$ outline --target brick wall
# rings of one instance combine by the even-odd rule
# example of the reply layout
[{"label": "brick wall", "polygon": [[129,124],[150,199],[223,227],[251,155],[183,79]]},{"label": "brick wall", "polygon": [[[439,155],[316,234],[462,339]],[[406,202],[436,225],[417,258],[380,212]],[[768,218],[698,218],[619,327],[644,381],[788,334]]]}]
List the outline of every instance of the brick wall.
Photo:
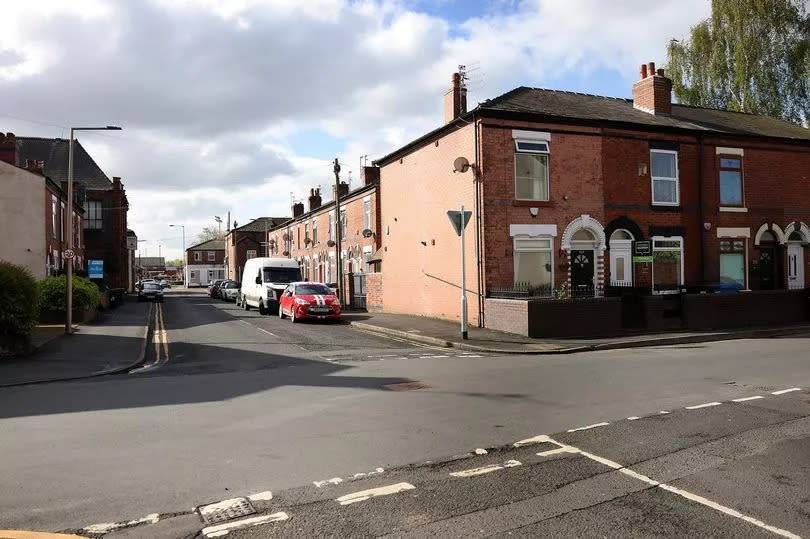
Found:
[{"label": "brick wall", "polygon": [[518,300],[499,299],[487,298],[485,301],[485,311],[487,314],[485,321],[485,327],[489,329],[519,334],[529,337],[529,332],[528,301]]},{"label": "brick wall", "polygon": [[366,294],[367,310],[370,312],[381,312],[384,310],[383,295],[383,273],[368,273],[366,279]]},{"label": "brick wall", "polygon": [[[475,162],[474,127],[468,123],[438,140],[431,140],[404,157],[384,165],[381,169],[382,267],[385,274],[384,303],[386,312],[415,314],[455,320],[459,317],[460,280],[460,241],[449,222],[446,211],[459,209],[462,203],[467,210],[474,210],[475,192],[473,172],[453,173],[453,161],[460,156],[466,157],[470,163]],[[468,292],[468,318],[475,325],[478,313],[475,247],[475,216],[466,230],[466,276]]]},{"label": "brick wall", "polygon": [[[225,251],[224,249],[209,250],[205,249],[199,249],[197,250],[191,250],[187,251],[187,265],[191,266],[198,265],[224,265]],[[194,260],[194,252],[201,252],[201,259],[197,261]],[[209,260],[208,255],[212,250],[215,254],[214,260]]]},{"label": "brick wall", "polygon": [[721,329],[743,327],[794,324],[805,322],[808,318],[810,305],[809,292],[805,290],[775,290],[771,291],[758,291],[734,294],[689,294],[684,296],[683,310],[686,327],[690,329]]}]

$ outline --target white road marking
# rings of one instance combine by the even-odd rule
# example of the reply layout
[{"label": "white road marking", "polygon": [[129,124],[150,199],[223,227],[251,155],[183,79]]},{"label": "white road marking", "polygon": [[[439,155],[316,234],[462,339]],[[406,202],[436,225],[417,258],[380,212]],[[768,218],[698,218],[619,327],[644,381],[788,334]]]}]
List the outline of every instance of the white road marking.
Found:
[{"label": "white road marking", "polygon": [[238,497],[236,498],[228,499],[218,502],[198,507],[199,514],[204,517],[214,512],[222,510],[226,510],[231,507],[237,506],[246,499],[242,497]]},{"label": "white road marking", "polygon": [[98,534],[105,534],[118,529],[133,526],[140,524],[154,524],[158,522],[160,518],[159,513],[153,513],[139,519],[113,523],[103,523],[90,525],[82,529],[83,532]]},{"label": "white road marking", "polygon": [[277,335],[273,333],[262,328],[256,327],[257,331],[258,330],[274,337],[277,337]]},{"label": "white road marking", "polygon": [[628,420],[632,421],[637,420],[641,418],[638,416],[629,416],[631,417],[627,417],[627,421]]},{"label": "white road marking", "polygon": [[611,423],[605,422],[601,422],[599,423],[598,423],[586,426],[570,429],[566,432],[573,432],[587,430],[603,426],[607,426]]},{"label": "white road marking", "polygon": [[627,468],[616,462],[587,452],[573,446],[561,443],[547,437],[547,441],[569,451],[578,453],[597,462],[601,463],[626,475],[685,498],[733,517],[740,519],[778,535],[792,539],[802,539],[798,535],[786,530],[775,527],[706,498],[664,483],[660,483],[649,477]]},{"label": "white road marking", "polygon": [[264,501],[271,500],[273,496],[271,491],[265,491],[250,495],[247,498],[251,501]]},{"label": "white road marking", "polygon": [[535,455],[543,457],[551,456],[564,453],[576,453],[568,447],[561,447],[555,449],[539,452]]},{"label": "white road marking", "polygon": [[549,442],[551,441],[550,437],[546,435],[537,435],[537,436],[530,438],[518,441],[512,444],[515,447],[519,447],[538,443]]},{"label": "white road marking", "polygon": [[366,357],[371,358],[379,358],[396,357],[396,354],[385,354],[383,355],[369,355]]},{"label": "white road marking", "polygon": [[746,397],[744,398],[732,399],[732,402],[742,402],[765,398],[763,397],[758,395],[756,396]]},{"label": "white road marking", "polygon": [[389,495],[409,490],[417,488],[409,483],[403,482],[397,484],[360,491],[342,496],[335,500],[341,505],[347,505],[368,500],[369,499],[375,497]]},{"label": "white road marking", "polygon": [[313,481],[313,483],[316,487],[320,488],[328,484],[336,485],[343,482],[343,479],[339,477],[335,477],[330,479],[319,481]]},{"label": "white road marking", "polygon": [[797,387],[787,389],[771,392],[771,394],[776,395],[780,395],[785,394],[790,392],[801,391],[801,388]]},{"label": "white road marking", "polygon": [[488,454],[488,451],[486,449],[480,448],[476,448],[473,452],[477,455],[483,455]]},{"label": "white road marking", "polygon": [[273,514],[254,517],[244,519],[208,527],[202,529],[202,534],[207,538],[219,537],[226,535],[233,530],[250,527],[272,522],[286,521],[290,516],[284,512],[279,512]]},{"label": "white road marking", "polygon": [[658,412],[660,413],[659,414],[663,415],[670,414],[670,412],[668,411],[662,410]]},{"label": "white road marking", "polygon": [[481,475],[503,469],[520,466],[521,462],[514,460],[508,460],[501,464],[495,464],[482,467],[476,468],[455,472],[451,472],[449,475],[453,477],[469,477]]},{"label": "white road marking", "polygon": [[380,467],[379,467],[374,470],[375,471],[367,472],[356,473],[352,476],[352,480],[358,479],[360,478],[367,477],[384,473],[384,469]]},{"label": "white road marking", "polygon": [[460,355],[456,357],[463,358],[479,358],[484,356],[478,355]]},{"label": "white road marking", "polygon": [[716,402],[711,402],[698,405],[690,406],[685,407],[685,409],[690,410],[700,409],[710,407],[717,406],[722,404],[723,403],[719,402],[714,401]]}]

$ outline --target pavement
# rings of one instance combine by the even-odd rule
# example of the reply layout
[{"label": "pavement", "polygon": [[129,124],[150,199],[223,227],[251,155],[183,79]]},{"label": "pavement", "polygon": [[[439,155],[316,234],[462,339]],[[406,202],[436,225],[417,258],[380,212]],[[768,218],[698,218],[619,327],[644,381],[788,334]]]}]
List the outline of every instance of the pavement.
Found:
[{"label": "pavement", "polygon": [[606,338],[576,339],[537,339],[484,328],[468,327],[468,340],[462,340],[459,323],[440,319],[400,314],[376,313],[357,313],[347,312],[344,316],[355,327],[430,345],[456,348],[464,350],[503,354],[568,354],[578,352],[652,346],[709,342],[736,339],[762,338],[810,332],[810,324],[781,327],[750,328],[735,330],[688,332],[671,332],[635,334]]},{"label": "pavement", "polygon": [[99,314],[94,323],[75,325],[73,335],[65,335],[63,326],[40,326],[35,332],[31,340],[36,351],[28,356],[0,359],[0,387],[71,380],[111,374],[129,369],[143,360],[144,356],[151,304],[128,301],[114,310]]},{"label": "pavement", "polygon": [[[472,352],[420,343],[364,330],[350,324],[293,323],[194,293],[172,290],[155,317],[155,333],[142,365],[115,375],[65,382],[0,388],[0,528],[58,531],[96,537],[195,537],[204,526],[197,507],[248,495],[261,525],[229,534],[368,536],[381,533],[423,535],[521,534],[627,536],[672,535],[754,536],[762,528],[687,498],[612,469],[607,460],[798,536],[805,532],[810,499],[805,425],[810,384],[806,336],[662,346],[548,356]],[[550,441],[531,451],[511,444],[541,434],[580,450],[540,456],[555,449]],[[448,475],[480,468],[492,469],[481,474]]]}]

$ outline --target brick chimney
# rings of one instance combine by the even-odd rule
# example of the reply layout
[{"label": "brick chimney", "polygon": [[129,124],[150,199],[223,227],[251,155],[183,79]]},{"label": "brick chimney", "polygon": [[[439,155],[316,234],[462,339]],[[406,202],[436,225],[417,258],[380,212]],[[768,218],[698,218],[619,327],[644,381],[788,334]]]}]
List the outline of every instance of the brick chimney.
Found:
[{"label": "brick chimney", "polygon": [[44,175],[43,168],[44,170],[44,161],[40,161],[32,159],[26,159],[26,164],[25,169],[32,173],[40,175]]},{"label": "brick chimney", "polygon": [[664,76],[664,69],[658,69],[656,73],[654,61],[647,64],[642,64],[640,68],[640,80],[633,85],[632,91],[634,108],[656,115],[669,115],[672,111],[672,101],[671,97],[672,87],[672,80]]},{"label": "brick chimney", "polygon": [[361,181],[362,185],[369,185],[375,183],[379,183],[380,179],[380,168],[373,166],[364,166],[361,170]]},{"label": "brick chimney", "polygon": [[316,189],[312,189],[308,198],[309,206],[309,210],[310,212],[320,207],[322,202],[320,194],[320,188]]},{"label": "brick chimney", "polygon": [[17,152],[16,145],[16,138],[14,134],[9,132],[9,133],[4,134],[0,131],[0,160],[16,166],[16,156]]},{"label": "brick chimney", "polygon": [[463,84],[459,73],[454,73],[451,78],[451,88],[444,94],[444,114],[445,124],[450,122],[467,112],[467,89]]},{"label": "brick chimney", "polygon": [[[339,190],[339,194],[340,198],[341,198],[345,197],[348,193],[349,191],[349,187],[348,183],[341,181],[339,185],[340,185]],[[336,196],[335,198],[335,188],[334,186],[332,187],[333,191],[333,200],[337,198]]]},{"label": "brick chimney", "polygon": [[296,218],[304,214],[304,204],[301,202],[295,202],[292,206],[292,212],[293,218]]},{"label": "brick chimney", "polygon": [[117,190],[123,189],[123,186],[120,177],[113,177],[112,181],[113,185],[113,188]]}]

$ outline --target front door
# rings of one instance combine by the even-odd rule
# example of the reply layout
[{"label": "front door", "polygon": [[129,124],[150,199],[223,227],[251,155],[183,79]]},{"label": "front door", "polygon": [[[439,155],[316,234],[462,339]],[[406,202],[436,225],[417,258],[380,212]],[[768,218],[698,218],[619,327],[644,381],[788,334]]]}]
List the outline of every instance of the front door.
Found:
[{"label": "front door", "polygon": [[805,287],[804,276],[803,246],[800,244],[788,244],[788,289],[800,289]]},{"label": "front door", "polygon": [[594,250],[571,250],[571,295],[577,297],[593,296],[594,292]]},{"label": "front door", "polygon": [[775,259],[775,248],[771,247],[760,247],[759,265],[760,285],[760,290],[772,290],[776,288],[775,281],[775,272],[776,268]]}]

